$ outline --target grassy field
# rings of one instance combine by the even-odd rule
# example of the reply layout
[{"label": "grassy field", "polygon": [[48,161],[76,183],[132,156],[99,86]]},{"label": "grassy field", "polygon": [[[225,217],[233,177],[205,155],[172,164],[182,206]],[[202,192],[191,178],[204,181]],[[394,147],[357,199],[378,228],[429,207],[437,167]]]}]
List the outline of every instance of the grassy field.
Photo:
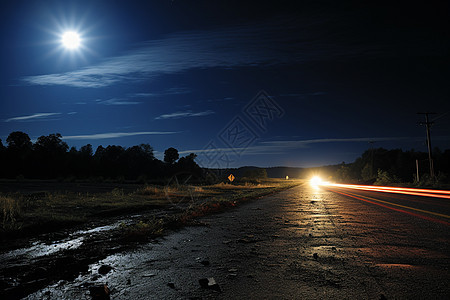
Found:
[{"label": "grassy field", "polygon": [[236,205],[241,201],[251,199],[297,185],[299,181],[268,179],[256,184],[243,183],[239,184],[221,184],[197,186],[183,185],[172,185],[168,186],[146,185],[139,186],[132,190],[128,189],[124,190],[119,185],[108,192],[95,193],[70,191],[44,191],[29,193],[24,192],[6,193],[0,194],[1,227],[0,232],[2,237],[13,237],[53,231],[66,227],[133,213],[140,213],[154,209],[174,209],[178,212],[169,220],[162,220],[147,219],[136,224],[132,228],[124,226],[126,230],[158,233],[164,224],[176,222],[185,223],[192,219],[202,215]]}]

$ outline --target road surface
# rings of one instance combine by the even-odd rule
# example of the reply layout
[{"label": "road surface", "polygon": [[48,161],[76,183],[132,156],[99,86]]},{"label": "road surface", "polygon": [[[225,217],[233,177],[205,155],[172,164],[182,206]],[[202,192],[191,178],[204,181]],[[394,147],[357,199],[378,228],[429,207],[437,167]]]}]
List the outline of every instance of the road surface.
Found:
[{"label": "road surface", "polygon": [[[145,245],[134,251],[111,256],[90,267],[88,274],[81,275],[73,282],[61,282],[33,294],[28,298],[89,298],[88,287],[93,284],[108,284],[112,299],[448,299],[450,292],[450,254],[449,199],[434,199],[323,187],[316,189],[306,184],[247,203],[223,213],[209,216],[201,220],[209,226],[188,227],[171,234],[155,243]],[[221,290],[202,287],[198,281],[203,278],[213,278]],[[114,268],[105,275],[97,275],[100,264]]]}]

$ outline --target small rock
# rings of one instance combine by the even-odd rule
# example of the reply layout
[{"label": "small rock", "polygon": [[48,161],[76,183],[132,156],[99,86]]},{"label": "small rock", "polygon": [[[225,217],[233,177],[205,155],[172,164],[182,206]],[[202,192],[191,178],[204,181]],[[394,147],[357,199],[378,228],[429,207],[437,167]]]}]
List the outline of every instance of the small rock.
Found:
[{"label": "small rock", "polygon": [[312,234],[310,232],[309,237],[312,237]]},{"label": "small rock", "polygon": [[102,285],[89,287],[89,290],[91,298],[95,300],[103,300],[110,299],[110,291],[106,284]]},{"label": "small rock", "polygon": [[113,268],[111,266],[107,265],[103,265],[98,269],[98,273],[102,275],[104,275],[111,271]]},{"label": "small rock", "polygon": [[216,283],[215,279],[211,277],[212,278],[205,278],[199,279],[199,283],[202,288],[210,289],[215,290],[221,292],[221,290],[220,286]]},{"label": "small rock", "polygon": [[229,278],[233,278],[233,279],[237,277],[237,274],[235,273],[230,273],[229,275],[228,273],[226,277]]},{"label": "small rock", "polygon": [[242,243],[251,243],[251,241],[247,239],[243,238],[239,239],[238,238],[237,242]]},{"label": "small rock", "polygon": [[336,247],[332,247],[332,251],[337,251]]},{"label": "small rock", "polygon": [[228,244],[232,242],[231,240],[226,240],[222,242],[224,244]]},{"label": "small rock", "polygon": [[39,267],[35,269],[34,274],[35,276],[40,278],[42,277],[46,277],[47,273],[47,269],[43,267]]},{"label": "small rock", "polygon": [[127,281],[127,285],[131,285],[131,279],[128,279]]},{"label": "small rock", "polygon": [[316,261],[318,259],[318,255],[319,254],[315,253],[314,252],[313,257]]},{"label": "small rock", "polygon": [[200,261],[201,264],[205,266],[209,266],[210,264],[211,263],[207,260],[204,260]]},{"label": "small rock", "polygon": [[169,282],[168,284],[167,282],[167,286],[173,289],[175,289],[175,284],[173,282]]},{"label": "small rock", "polygon": [[238,271],[236,268],[232,268],[227,270],[229,271],[227,272],[234,273]]},{"label": "small rock", "polygon": [[153,277],[157,275],[153,273],[148,273],[150,274],[143,274],[142,277]]}]

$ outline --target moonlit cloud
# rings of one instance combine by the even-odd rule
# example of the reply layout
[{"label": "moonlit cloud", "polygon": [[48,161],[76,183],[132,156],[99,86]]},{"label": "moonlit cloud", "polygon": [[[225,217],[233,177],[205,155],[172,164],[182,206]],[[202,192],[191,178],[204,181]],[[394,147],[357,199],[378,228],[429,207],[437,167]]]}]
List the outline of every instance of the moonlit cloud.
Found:
[{"label": "moonlit cloud", "polygon": [[83,135],[63,136],[64,141],[65,140],[87,140],[106,139],[117,138],[133,136],[144,135],[164,135],[175,134],[179,132],[169,132],[153,131],[151,132],[127,132],[103,133],[95,134]]},{"label": "moonlit cloud", "polygon": [[[348,38],[352,29],[339,27],[331,24],[340,24],[329,16],[325,16],[318,20],[309,19],[293,20],[274,20],[264,23],[244,25],[215,30],[183,32],[171,35],[163,39],[147,41],[138,48],[123,55],[110,58],[98,64],[70,72],[30,76],[22,79],[30,85],[59,85],[88,88],[100,88],[126,81],[148,79],[164,74],[173,74],[196,68],[229,68],[255,66],[266,66],[296,64],[318,61],[349,60],[388,56],[392,55],[392,46],[407,50],[402,55],[415,56],[427,51],[441,56],[445,49],[428,37],[429,43],[418,45],[417,40],[424,38],[419,36],[406,39],[400,35],[381,41],[370,41],[358,42]],[[324,32],[324,28],[334,28],[329,32]]]},{"label": "moonlit cloud", "polygon": [[409,137],[363,137],[359,138],[330,138],[318,139],[298,140],[276,141],[271,141],[262,142],[260,143],[270,146],[272,146],[298,148],[306,147],[312,144],[325,143],[332,143],[355,142],[377,142],[388,141],[405,140],[416,139]]},{"label": "moonlit cloud", "polygon": [[251,146],[244,148],[214,148],[180,151],[179,154],[184,154],[195,153],[200,155],[203,153],[207,153],[210,155],[211,152],[226,153],[242,152],[243,155],[278,154],[286,153],[286,151],[310,147],[311,145],[325,143],[351,143],[366,142],[364,143],[372,142],[395,141],[401,140],[406,141],[412,141],[421,140],[424,138],[418,137],[363,137],[359,138],[333,138],[317,139],[299,140],[277,141],[263,141]]},{"label": "moonlit cloud", "polygon": [[61,113],[38,113],[30,115],[15,117],[4,120],[4,122],[24,121],[30,121],[39,119],[40,120],[47,119],[47,118],[52,116],[61,115]]},{"label": "moonlit cloud", "polygon": [[215,113],[214,111],[208,110],[207,111],[197,112],[187,111],[181,112],[176,112],[168,114],[164,114],[157,117],[154,119],[176,119],[190,117],[198,117],[210,115]]},{"label": "moonlit cloud", "polygon": [[105,100],[99,99],[98,99],[95,101],[99,104],[108,105],[137,105],[142,103],[143,102],[135,101],[130,101],[126,99],[118,98],[113,98]]}]

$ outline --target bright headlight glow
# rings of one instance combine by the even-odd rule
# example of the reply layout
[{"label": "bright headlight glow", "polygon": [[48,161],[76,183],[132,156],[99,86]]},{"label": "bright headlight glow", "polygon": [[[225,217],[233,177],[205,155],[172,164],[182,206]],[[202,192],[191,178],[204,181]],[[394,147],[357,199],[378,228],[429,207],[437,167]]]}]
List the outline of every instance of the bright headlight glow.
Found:
[{"label": "bright headlight glow", "polygon": [[322,179],[318,176],[315,176],[310,179],[310,184],[313,186],[317,186],[322,184],[323,183]]}]

